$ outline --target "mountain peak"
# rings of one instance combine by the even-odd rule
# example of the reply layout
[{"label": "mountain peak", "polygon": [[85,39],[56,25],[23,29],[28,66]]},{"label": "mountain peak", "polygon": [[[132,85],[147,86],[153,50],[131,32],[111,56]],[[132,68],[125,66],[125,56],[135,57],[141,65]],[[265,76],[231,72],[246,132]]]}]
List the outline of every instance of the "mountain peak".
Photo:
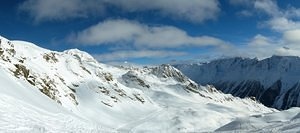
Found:
[{"label": "mountain peak", "polygon": [[78,59],[92,62],[97,62],[91,55],[86,52],[82,51],[78,49],[68,49],[70,50],[66,50],[62,53],[64,53],[74,56]]}]

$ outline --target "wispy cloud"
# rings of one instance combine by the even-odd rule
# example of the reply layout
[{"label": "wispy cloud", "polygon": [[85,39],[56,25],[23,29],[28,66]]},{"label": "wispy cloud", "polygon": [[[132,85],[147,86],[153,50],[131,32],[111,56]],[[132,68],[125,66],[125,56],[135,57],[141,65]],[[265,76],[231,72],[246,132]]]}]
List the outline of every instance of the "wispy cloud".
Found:
[{"label": "wispy cloud", "polygon": [[277,5],[276,1],[270,0],[256,0],[252,1],[254,2],[254,9],[256,9],[256,11],[261,11],[267,14],[275,17],[276,16],[281,16],[281,11],[280,11],[278,6]]},{"label": "wispy cloud", "polygon": [[37,21],[65,20],[75,18],[89,17],[93,15],[102,15],[106,13],[108,7],[114,7],[121,10],[123,12],[135,12],[152,11],[158,14],[162,17],[170,17],[174,19],[178,19],[195,23],[200,23],[206,20],[216,19],[220,11],[219,4],[218,0],[191,0],[187,1],[179,0],[119,0],[57,0],[25,0],[20,6],[20,10],[28,13]]},{"label": "wispy cloud", "polygon": [[26,0],[19,6],[19,10],[28,13],[36,22],[45,21],[62,21],[75,18],[84,18],[88,17],[92,15],[97,15],[102,14],[105,12],[105,8],[100,0],[86,0],[88,1],[80,0]]},{"label": "wispy cloud", "polygon": [[173,51],[159,50],[129,50],[127,51],[117,51],[103,54],[99,54],[93,55],[97,60],[102,61],[118,61],[131,59],[142,58],[158,58],[173,57],[182,56],[188,54],[184,52]]},{"label": "wispy cloud", "polygon": [[108,1],[120,7],[125,11],[129,11],[133,12],[138,11],[148,11],[146,10],[158,11],[161,15],[166,16],[170,16],[176,19],[178,19],[187,20],[191,22],[200,23],[206,20],[212,19],[216,19],[217,16],[220,11],[219,4],[218,0],[190,0],[186,1],[180,0],[142,0],[144,1],[138,0],[125,0],[127,1],[121,0],[112,0]]},{"label": "wispy cloud", "polygon": [[190,46],[213,46],[222,47],[227,45],[225,42],[217,38],[212,37],[208,36],[198,36],[194,37],[188,35],[185,31],[172,26],[150,26],[133,21],[123,20],[110,20],[101,22],[84,30],[69,36],[68,40],[74,43],[85,45],[98,45],[113,44],[111,45],[118,44],[133,44],[135,48],[176,48]]},{"label": "wispy cloud", "polygon": [[273,44],[270,38],[264,36],[260,34],[257,35],[250,41],[248,45],[254,47],[266,46],[271,45]]},{"label": "wispy cloud", "polygon": [[252,0],[229,0],[229,2],[231,5],[238,6],[251,6],[253,4]]}]

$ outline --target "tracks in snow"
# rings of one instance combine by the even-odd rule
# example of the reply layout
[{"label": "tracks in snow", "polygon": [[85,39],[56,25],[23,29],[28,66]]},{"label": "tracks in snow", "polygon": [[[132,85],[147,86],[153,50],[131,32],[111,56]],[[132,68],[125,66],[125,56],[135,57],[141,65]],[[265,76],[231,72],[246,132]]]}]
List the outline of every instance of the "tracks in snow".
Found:
[{"label": "tracks in snow", "polygon": [[164,110],[165,112],[164,107],[161,107],[161,108],[149,114],[144,117],[140,118],[139,119],[123,125],[117,128],[117,131],[124,132],[133,132],[135,128],[144,123],[148,121],[149,121],[154,118],[158,115],[162,113]]}]

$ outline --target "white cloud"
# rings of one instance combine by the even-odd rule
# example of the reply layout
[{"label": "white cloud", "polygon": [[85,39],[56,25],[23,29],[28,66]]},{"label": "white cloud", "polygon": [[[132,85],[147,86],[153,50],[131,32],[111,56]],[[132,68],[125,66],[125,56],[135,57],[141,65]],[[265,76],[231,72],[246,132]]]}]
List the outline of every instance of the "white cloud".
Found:
[{"label": "white cloud", "polygon": [[287,43],[288,44],[294,44],[299,45],[300,43],[300,29],[297,29],[293,30],[286,31],[283,33],[283,37],[284,39]]},{"label": "white cloud", "polygon": [[257,34],[252,38],[246,46],[238,47],[240,49],[240,53],[249,57],[256,57],[260,59],[261,59],[272,56],[273,55],[280,55],[278,51],[279,48],[280,50],[283,46],[280,39],[276,39],[259,34]]},{"label": "white cloud", "polygon": [[158,58],[173,57],[182,56],[188,54],[184,52],[173,51],[159,50],[129,50],[127,51],[117,51],[103,54],[93,55],[97,60],[102,61],[117,61],[130,59],[143,58]]},{"label": "white cloud", "polygon": [[109,49],[113,51],[112,52],[96,55],[93,56],[100,61],[110,62],[113,61],[119,61],[131,59],[142,58],[158,58],[175,57],[182,56],[188,54],[178,48],[189,47],[195,47],[212,46],[218,49],[226,49],[229,45],[229,44],[217,38],[212,37],[208,36],[195,36],[197,37],[190,36],[184,31],[175,27],[171,26],[151,26],[139,23],[135,21],[123,20],[107,20],[90,27],[77,33],[71,34],[68,38],[69,41],[76,44],[81,45],[99,46],[100,45],[111,45],[108,47],[120,47],[116,49]]},{"label": "white cloud", "polygon": [[[235,55],[251,57],[265,58],[274,55],[281,55],[286,56],[290,55],[295,56],[300,56],[300,23],[299,19],[300,15],[300,9],[296,8],[291,5],[284,9],[279,7],[275,0],[252,0],[251,2],[254,4],[246,4],[248,5],[252,5],[252,12],[261,14],[262,13],[267,16],[263,24],[272,30],[277,32],[281,34],[282,36],[273,37],[269,37],[263,36],[259,34],[254,37],[247,45],[234,47],[231,51],[230,55]],[[231,0],[234,1],[233,5],[245,6],[241,0]]]},{"label": "white cloud", "polygon": [[285,9],[283,9],[279,8],[275,0],[256,0],[254,8],[263,12],[270,16],[270,19],[265,22],[271,29],[276,31],[282,33],[288,30],[299,29],[300,27],[300,21],[297,21],[297,20],[300,15],[300,9],[290,6],[289,8]]},{"label": "white cloud", "polygon": [[255,47],[259,47],[263,46],[272,45],[271,40],[270,38],[269,40],[269,38],[259,34],[257,35],[250,41],[249,46]]},{"label": "white cloud", "polygon": [[300,28],[300,22],[296,22],[285,17],[277,17],[273,18],[267,21],[266,24],[272,28],[270,29],[272,29],[279,32],[283,32],[289,30]]},{"label": "white cloud", "polygon": [[219,53],[209,53],[212,54],[217,54],[232,57],[240,56],[241,57],[248,57],[262,59],[270,57],[274,55],[287,56],[300,56],[300,38],[299,40],[300,34],[300,30],[294,30],[290,31],[286,31],[283,36],[282,38],[278,38],[278,39],[271,37],[264,36],[259,34],[255,36],[249,41],[247,45],[238,45],[234,46],[229,49],[220,51],[217,52]]},{"label": "white cloud", "polygon": [[125,20],[110,20],[101,22],[82,31],[71,35],[68,40],[75,43],[85,45],[92,45],[115,44],[123,44],[121,43],[129,44],[133,44],[137,48],[176,48],[186,46],[220,46],[218,47],[226,46],[226,42],[219,39],[213,37],[205,36],[194,37],[190,36],[184,31],[175,27],[169,26],[150,26],[141,24],[136,22]]},{"label": "white cloud", "polygon": [[64,20],[74,18],[87,17],[91,15],[100,15],[105,12],[107,7],[113,6],[122,10],[122,12],[135,12],[152,11],[159,14],[165,17],[171,17],[175,19],[179,19],[196,23],[200,23],[206,20],[215,19],[220,11],[219,6],[218,0],[190,0],[186,1],[182,0],[86,0],[88,1],[82,0],[27,0],[21,4],[20,9],[28,13],[37,21],[60,20]]},{"label": "white cloud", "polygon": [[269,15],[275,16],[276,15],[281,14],[281,13],[277,5],[276,1],[272,0],[229,0],[229,3],[234,6],[240,6],[246,7],[248,8],[242,10],[251,9],[255,12],[263,12]]},{"label": "white cloud", "polygon": [[242,10],[237,14],[240,15],[247,16],[251,15],[251,12],[254,13],[267,15],[267,20],[264,22],[259,24],[263,24],[263,26],[266,26],[271,29],[280,33],[282,33],[288,30],[299,29],[300,27],[300,21],[298,21],[300,16],[300,9],[290,6],[285,9],[278,7],[277,2],[274,0],[230,0],[230,4],[237,6],[245,6],[245,4],[248,8]]},{"label": "white cloud", "polygon": [[[288,45],[285,44],[282,39],[278,39],[271,37],[265,36],[260,34],[256,34],[251,40],[247,41],[245,45],[231,45],[233,46],[226,48],[228,49],[223,49],[218,51],[214,51],[208,54],[212,55],[216,55],[228,57],[246,57],[262,59],[269,57],[273,55],[291,55],[298,56],[300,55],[300,47],[298,48]],[[299,50],[298,52],[295,51]]]},{"label": "white cloud", "polygon": [[101,22],[82,31],[72,36],[69,40],[76,42],[80,44],[97,45],[99,45],[109,43],[126,42],[131,41],[134,37],[143,32],[144,32],[144,27],[140,24],[135,22],[124,20],[111,20],[107,21]]},{"label": "white cloud", "polygon": [[276,1],[272,0],[256,0],[254,3],[254,8],[258,10],[260,10],[268,14],[268,15],[275,16],[279,15],[282,13],[279,10],[278,6],[277,5]]},{"label": "white cloud", "polygon": [[[261,24],[283,35],[274,39],[274,37],[272,38],[260,35],[260,34],[256,35],[247,45],[234,47],[231,51],[235,51],[230,53],[230,55],[252,57],[264,58],[269,57],[273,55],[277,55],[290,56],[288,55],[296,56],[300,56],[300,23],[299,19],[300,15],[300,9],[290,6],[284,9],[280,8],[275,0],[254,0],[250,2],[246,5],[252,5],[252,12],[261,14],[262,13],[267,16],[265,21]],[[245,6],[241,0],[231,0],[234,1],[233,5]]]}]

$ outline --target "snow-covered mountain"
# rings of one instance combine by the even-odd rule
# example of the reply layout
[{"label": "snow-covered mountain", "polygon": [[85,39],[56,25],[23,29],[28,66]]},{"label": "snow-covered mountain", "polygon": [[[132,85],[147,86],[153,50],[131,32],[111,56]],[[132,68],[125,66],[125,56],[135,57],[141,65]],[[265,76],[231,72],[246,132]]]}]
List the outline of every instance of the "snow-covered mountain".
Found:
[{"label": "snow-covered mountain", "polygon": [[157,131],[169,132],[184,131],[213,131],[236,119],[238,117],[249,117],[249,115],[258,115],[264,113],[279,112],[274,109],[268,108],[259,103],[251,98],[247,98],[243,99],[234,97],[229,94],[223,94],[210,85],[204,86],[200,86],[185,76],[180,71],[169,65],[163,65],[155,67],[133,68],[135,67],[116,67],[103,64],[96,61],[93,57],[86,53],[75,49],[58,52],[41,48],[31,43],[22,41],[10,41],[0,36],[0,131],[11,132],[108,132],[148,131],[152,132]]},{"label": "snow-covered mountain", "polygon": [[274,107],[280,109],[287,109],[291,107],[300,106],[300,58],[291,56],[273,56],[263,60],[252,59],[246,58],[238,58],[222,59],[213,61],[209,63],[195,64],[188,64],[174,65],[176,67],[193,80],[200,84],[209,84],[214,85],[217,89],[221,90],[226,93],[241,97],[254,97],[264,104],[270,107]]}]

